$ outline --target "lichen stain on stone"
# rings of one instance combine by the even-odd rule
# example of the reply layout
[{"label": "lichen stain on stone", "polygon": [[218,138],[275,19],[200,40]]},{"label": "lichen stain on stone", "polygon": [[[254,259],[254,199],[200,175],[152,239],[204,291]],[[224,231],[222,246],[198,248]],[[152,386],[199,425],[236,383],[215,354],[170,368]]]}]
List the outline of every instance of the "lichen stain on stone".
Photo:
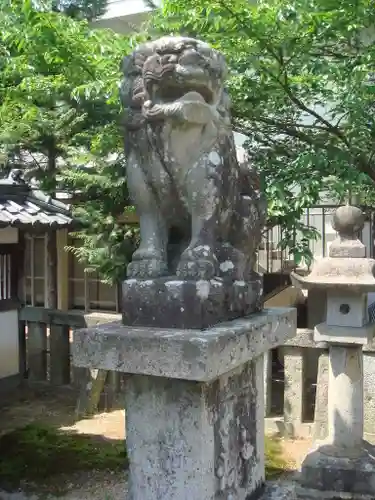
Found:
[{"label": "lichen stain on stone", "polygon": [[247,285],[246,284],[245,281],[241,280],[235,280],[234,283],[235,286],[243,287]]},{"label": "lichen stain on stone", "polygon": [[201,354],[201,350],[200,346],[192,342],[188,343],[185,343],[182,348],[182,355],[185,360],[195,359],[199,358]]},{"label": "lichen stain on stone", "polygon": [[222,161],[220,155],[215,151],[214,151],[210,153],[208,157],[209,161],[212,163],[216,166],[218,166],[221,162]]},{"label": "lichen stain on stone", "polygon": [[220,264],[220,270],[225,273],[226,272],[230,270],[234,269],[235,266],[234,265],[232,261],[228,260],[226,260]]},{"label": "lichen stain on stone", "polygon": [[362,353],[359,349],[354,352],[347,352],[346,356],[345,365],[345,373],[349,378],[353,382],[357,382],[360,380],[362,371],[361,368],[361,362],[360,357],[362,357]]},{"label": "lichen stain on stone", "polygon": [[256,393],[255,364],[248,363],[240,368],[234,370],[211,385],[207,395],[208,403],[211,409],[214,424],[215,446],[215,474],[217,478],[217,488],[215,500],[227,500],[231,495],[235,498],[247,491],[252,482],[257,461],[256,438]]},{"label": "lichen stain on stone", "polygon": [[198,280],[196,284],[196,291],[197,295],[201,300],[205,300],[208,298],[210,290],[210,282],[209,282],[205,280]]},{"label": "lichen stain on stone", "polygon": [[[175,280],[173,281],[166,281],[165,284],[166,287],[178,287],[183,285],[184,283],[184,281],[181,281]],[[136,281],[135,279],[134,281]]]}]

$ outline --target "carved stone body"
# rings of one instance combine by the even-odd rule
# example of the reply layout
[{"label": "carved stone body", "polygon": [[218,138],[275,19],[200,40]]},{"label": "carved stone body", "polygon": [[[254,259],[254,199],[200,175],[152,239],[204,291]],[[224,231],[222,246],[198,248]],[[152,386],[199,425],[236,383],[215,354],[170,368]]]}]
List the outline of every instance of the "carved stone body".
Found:
[{"label": "carved stone body", "polygon": [[129,190],[140,219],[140,245],[128,267],[128,278],[141,278],[146,279],[175,275],[184,280],[209,280],[215,277],[246,282],[251,279],[256,249],[259,245],[266,212],[266,204],[256,185],[255,175],[247,165],[238,165],[230,119],[229,100],[224,84],[227,74],[226,64],[222,55],[203,42],[188,38],[166,37],[140,46],[128,57],[124,59],[122,68],[124,75],[121,91],[122,102],[125,109],[126,127],[127,178]]}]

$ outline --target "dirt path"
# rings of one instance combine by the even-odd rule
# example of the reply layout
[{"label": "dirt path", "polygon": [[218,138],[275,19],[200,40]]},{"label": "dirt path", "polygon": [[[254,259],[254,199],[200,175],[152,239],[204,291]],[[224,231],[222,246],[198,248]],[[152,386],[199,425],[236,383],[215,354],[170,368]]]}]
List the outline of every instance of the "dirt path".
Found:
[{"label": "dirt path", "polygon": [[282,442],[284,453],[284,457],[288,464],[291,470],[298,470],[307,453],[312,445],[312,440],[305,439],[301,440],[283,440]]},{"label": "dirt path", "polygon": [[[75,420],[74,411],[76,396],[70,392],[58,394],[45,391],[25,391],[13,396],[13,398],[0,406],[0,435],[35,421],[53,425],[62,430],[68,432],[74,431],[81,434],[121,441],[125,440],[125,411],[121,409],[99,414],[89,419]],[[61,500],[126,500],[127,482],[125,471],[115,473],[99,471],[92,471],[88,473],[81,473],[59,478],[63,484],[67,486],[65,495],[57,497]],[[285,458],[291,470],[298,468],[311,444],[308,440],[295,441],[285,440],[282,442]],[[43,500],[48,497],[48,487],[42,495],[27,495],[22,492],[8,493],[2,492],[0,484],[0,500]],[[56,497],[49,496],[51,500]]]},{"label": "dirt path", "polygon": [[69,426],[61,426],[60,429],[64,431],[75,432],[80,434],[84,434],[104,437],[108,439],[119,440],[125,440],[125,410],[114,410],[114,411],[107,413],[96,414],[93,418],[80,420]]}]

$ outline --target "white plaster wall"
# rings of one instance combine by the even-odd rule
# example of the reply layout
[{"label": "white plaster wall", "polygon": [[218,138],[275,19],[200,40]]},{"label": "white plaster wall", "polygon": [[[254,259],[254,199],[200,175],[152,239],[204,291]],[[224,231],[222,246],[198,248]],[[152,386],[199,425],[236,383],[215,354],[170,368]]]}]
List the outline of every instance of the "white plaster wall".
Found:
[{"label": "white plaster wall", "polygon": [[17,228],[9,227],[5,228],[1,228],[0,231],[0,244],[13,244],[18,243],[19,234]]},{"label": "white plaster wall", "polygon": [[18,328],[18,310],[12,311],[0,312],[0,379],[10,376],[15,375],[19,373],[19,351]]}]

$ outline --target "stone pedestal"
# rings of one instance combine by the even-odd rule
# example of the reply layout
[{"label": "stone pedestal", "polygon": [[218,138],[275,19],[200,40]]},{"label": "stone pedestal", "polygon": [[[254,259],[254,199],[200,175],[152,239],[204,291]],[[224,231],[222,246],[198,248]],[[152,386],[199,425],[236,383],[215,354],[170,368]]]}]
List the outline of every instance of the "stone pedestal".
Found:
[{"label": "stone pedestal", "polygon": [[151,279],[130,279],[123,282],[123,299],[122,303],[123,321],[125,325],[176,328],[207,328],[221,322],[245,316],[258,311],[262,309],[262,277],[255,272],[252,281],[236,281],[217,278],[210,280],[181,280],[175,277],[170,277]]},{"label": "stone pedestal", "polygon": [[357,449],[353,454],[346,450],[337,449],[331,445],[317,444],[316,449],[312,449],[304,460],[300,481],[300,486],[297,490],[298,499],[303,500],[323,499],[328,500],[374,500],[375,496],[375,483],[374,479],[375,471],[374,447],[367,443],[364,443],[359,454]]},{"label": "stone pedestal", "polygon": [[292,309],[274,309],[261,312],[249,317],[231,321],[202,331],[198,330],[131,327],[115,323],[75,331],[73,350],[74,364],[78,366],[114,370],[128,373],[125,393],[126,403],[127,447],[130,466],[130,499],[138,500],[249,500],[257,497],[264,483],[264,353],[271,348],[282,344],[296,332],[296,311]]}]

